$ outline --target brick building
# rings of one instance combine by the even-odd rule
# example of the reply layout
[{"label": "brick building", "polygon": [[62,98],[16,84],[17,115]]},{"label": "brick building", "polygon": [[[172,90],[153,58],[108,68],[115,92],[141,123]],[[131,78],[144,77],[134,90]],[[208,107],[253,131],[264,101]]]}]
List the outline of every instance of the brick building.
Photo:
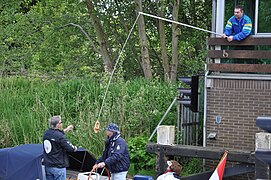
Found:
[{"label": "brick building", "polygon": [[[271,100],[271,65],[270,67],[271,53],[270,49],[271,41],[271,27],[267,26],[269,22],[264,22],[264,7],[266,7],[267,0],[260,1],[256,0],[251,0],[247,1],[241,0],[213,0],[213,15],[212,30],[218,33],[222,34],[225,26],[225,22],[232,14],[235,5],[243,5],[245,14],[251,17],[253,23],[254,35],[240,42],[234,41],[230,43],[218,37],[209,38],[208,45],[209,44],[207,66],[206,70],[210,72],[205,76],[206,95],[205,99],[206,117],[205,124],[206,128],[204,131],[206,134],[204,145],[209,146],[231,148],[236,148],[242,150],[249,150],[253,151],[255,148],[255,133],[261,131],[256,126],[256,118],[259,116],[271,116],[271,110],[270,106]],[[216,133],[216,140],[207,139],[209,133]]]},{"label": "brick building", "polygon": [[[205,90],[206,94],[205,99],[205,114],[204,139],[203,146],[208,147],[220,148],[228,150],[236,150],[246,152],[252,152],[251,155],[255,150],[255,134],[262,131],[256,125],[256,118],[260,116],[271,116],[271,65],[270,67],[271,53],[270,49],[271,41],[271,29],[268,24],[260,19],[264,19],[264,6],[266,6],[267,0],[260,1],[256,0],[251,0],[247,1],[241,0],[231,0],[227,1],[223,0],[219,1],[213,0],[213,21],[212,30],[222,34],[225,26],[225,22],[232,14],[228,11],[234,8],[235,5],[242,5],[246,14],[251,17],[253,24],[254,35],[240,42],[234,41],[230,43],[218,37],[209,38],[208,43],[209,47],[208,52],[208,57],[206,69],[208,73],[205,78]],[[243,179],[256,178],[252,172],[250,175],[230,177],[230,179]],[[211,133],[216,138],[209,138]],[[231,162],[226,166],[231,166]]]},{"label": "brick building", "polygon": [[[207,41],[208,52],[207,57],[204,79],[204,112],[188,112],[186,107],[182,106],[178,118],[178,132],[184,132],[183,135],[182,145],[176,144],[173,146],[150,143],[147,144],[147,151],[157,155],[157,164],[156,168],[157,174],[163,172],[165,161],[169,156],[173,156],[196,157],[205,159],[204,163],[206,172],[182,179],[208,179],[211,173],[206,170],[213,170],[220,158],[224,150],[228,150],[227,164],[227,168],[233,165],[225,175],[231,179],[254,179],[256,159],[254,155],[255,147],[255,134],[262,131],[256,125],[256,118],[260,116],[271,116],[271,25],[271,21],[267,20],[263,11],[271,5],[270,0],[212,0],[213,4],[212,18],[212,31],[215,32],[217,36],[212,35]],[[243,5],[246,13],[252,18],[254,34],[241,42],[237,41],[229,42],[217,35],[223,33],[225,21],[233,14],[233,10],[236,4]],[[194,125],[198,125],[200,121],[203,122],[202,136],[203,138],[202,146],[197,146],[198,135],[194,136],[191,132]],[[203,113],[203,119],[200,119],[199,113]],[[186,130],[185,126],[191,126],[192,128]],[[187,137],[193,137],[189,140],[183,139]],[[245,176],[240,176],[240,174],[245,174]]]},{"label": "brick building", "polygon": [[[208,76],[207,99],[207,134],[212,133],[216,133],[217,135],[216,139],[207,139],[207,146],[216,146],[226,148],[254,151],[255,147],[255,134],[261,130],[256,125],[256,118],[259,116],[271,116],[271,77],[266,76],[254,75],[232,76],[229,75],[225,76]],[[221,122],[216,120],[217,118],[221,118]]]}]

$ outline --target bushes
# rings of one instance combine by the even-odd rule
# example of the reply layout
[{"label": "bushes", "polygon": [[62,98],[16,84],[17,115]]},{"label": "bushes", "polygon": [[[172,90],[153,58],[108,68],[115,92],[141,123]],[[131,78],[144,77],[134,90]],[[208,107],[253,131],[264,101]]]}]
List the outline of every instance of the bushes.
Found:
[{"label": "bushes", "polygon": [[155,159],[156,159],[154,154],[147,153],[146,150],[147,137],[143,135],[139,136],[133,137],[131,137],[128,142],[128,149],[129,147],[131,165],[128,173],[131,176],[133,176],[137,174],[148,175],[154,177],[155,177],[155,166],[156,162]]},{"label": "bushes", "polygon": [[143,136],[137,136],[139,137],[134,137],[129,139],[128,146],[130,152],[130,156],[131,164],[132,162],[135,166],[134,167],[135,170],[146,169],[154,169],[155,167],[155,158],[154,154],[150,154],[146,152],[146,148],[147,138]]},{"label": "bushes", "polygon": [[182,159],[182,164],[183,168],[182,173],[181,173],[183,177],[188,176],[192,174],[196,174],[202,172],[203,172],[203,160],[199,158],[186,158],[186,161],[185,158]]},{"label": "bushes", "polygon": [[[0,115],[1,113],[0,122],[3,126],[0,134],[8,134],[0,143],[0,148],[27,143],[42,143],[43,132],[48,128],[48,120],[50,116],[59,114],[63,117],[64,127],[71,123],[75,126],[75,129],[67,134],[68,138],[74,144],[86,148],[97,157],[101,155],[103,149],[105,136],[103,132],[96,134],[93,131],[94,124],[97,120],[106,85],[93,79],[84,80],[80,79],[67,80],[63,81],[51,80],[29,79],[13,77],[13,78],[0,79]],[[159,81],[160,80],[148,81],[141,79],[125,82],[121,81],[115,81],[110,85],[109,89],[100,119],[102,130],[110,121],[118,124],[123,137],[128,141],[141,134],[149,135],[154,129],[175,96],[176,94],[176,87]],[[177,121],[177,117],[176,108],[172,108],[167,117],[166,123]]]}]

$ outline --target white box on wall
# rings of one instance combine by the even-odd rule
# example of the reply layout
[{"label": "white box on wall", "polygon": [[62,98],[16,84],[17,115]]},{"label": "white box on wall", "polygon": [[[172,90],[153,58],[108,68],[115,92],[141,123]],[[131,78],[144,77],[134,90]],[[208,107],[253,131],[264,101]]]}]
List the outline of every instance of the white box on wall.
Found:
[{"label": "white box on wall", "polygon": [[158,144],[169,145],[174,144],[175,130],[175,126],[163,125],[159,126],[158,125],[157,134],[157,142]]}]

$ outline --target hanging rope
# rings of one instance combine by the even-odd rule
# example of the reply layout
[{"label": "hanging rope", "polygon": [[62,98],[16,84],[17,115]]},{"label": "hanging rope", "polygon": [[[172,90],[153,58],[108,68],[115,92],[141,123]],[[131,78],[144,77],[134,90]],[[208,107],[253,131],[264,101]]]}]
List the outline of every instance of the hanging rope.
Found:
[{"label": "hanging rope", "polygon": [[107,85],[106,90],[104,94],[103,99],[99,113],[98,118],[98,119],[95,123],[94,128],[94,132],[97,133],[99,132],[100,128],[100,124],[99,120],[103,109],[103,105],[104,105],[108,90],[111,83],[111,81],[117,66],[120,59],[123,53],[123,51],[125,48],[128,41],[135,26],[137,21],[138,21],[140,14],[141,13],[139,13],[130,31],[129,32],[129,33],[125,42],[120,52],[115,64],[112,72]]}]

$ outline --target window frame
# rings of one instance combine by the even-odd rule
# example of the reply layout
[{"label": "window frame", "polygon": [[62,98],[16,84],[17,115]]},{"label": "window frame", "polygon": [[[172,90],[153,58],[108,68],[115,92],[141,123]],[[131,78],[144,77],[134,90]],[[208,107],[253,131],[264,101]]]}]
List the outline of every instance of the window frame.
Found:
[{"label": "window frame", "polygon": [[255,20],[254,27],[255,25],[254,32],[255,30],[255,35],[260,36],[269,36],[267,37],[271,36],[271,32],[267,33],[259,33],[258,30],[258,22],[259,16],[258,18],[259,12],[258,14],[259,8],[259,0],[256,0],[255,3]]}]

